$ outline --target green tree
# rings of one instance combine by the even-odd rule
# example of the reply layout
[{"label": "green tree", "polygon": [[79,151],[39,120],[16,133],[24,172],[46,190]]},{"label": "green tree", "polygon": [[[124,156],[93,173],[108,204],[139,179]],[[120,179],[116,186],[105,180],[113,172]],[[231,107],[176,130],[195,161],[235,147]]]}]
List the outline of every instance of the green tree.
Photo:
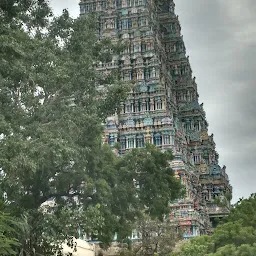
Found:
[{"label": "green tree", "polygon": [[14,218],[13,218],[9,215],[5,213],[0,211],[0,255],[16,255],[15,248],[19,247],[20,244],[19,244],[17,239],[15,237],[17,234],[15,230],[16,229],[17,231],[18,223]]},{"label": "green tree", "polygon": [[[138,218],[143,218],[144,213],[154,219],[162,220],[165,215],[169,214],[169,202],[174,199],[182,196],[183,192],[183,187],[179,181],[174,177],[174,173],[170,167],[169,163],[173,157],[170,151],[163,152],[159,149],[152,145],[146,145],[146,147],[141,149],[135,149],[121,157],[116,159],[115,167],[108,173],[115,176],[116,181],[115,182],[112,189],[112,198],[105,202],[101,202],[102,206],[101,208],[111,221],[108,225],[105,226],[105,234],[113,228],[118,232],[118,237],[119,241],[131,235],[132,231],[135,227],[134,223],[138,222]],[[113,161],[110,161],[110,167]],[[104,204],[108,206],[104,208]]]},{"label": "green tree", "polygon": [[173,254],[173,255],[186,256],[204,256],[213,251],[214,247],[214,244],[210,236],[209,236],[203,235],[205,236],[195,237],[195,238],[188,241],[184,241],[186,242],[180,246],[181,247],[177,249],[178,251],[178,252]]},{"label": "green tree", "polygon": [[144,219],[138,223],[137,228],[138,231],[141,235],[141,243],[134,245],[134,255],[147,256],[152,256],[156,255],[163,256],[167,255],[172,252],[176,244],[182,237],[181,233],[178,232],[178,227],[177,223],[171,222],[167,219],[163,221],[148,219]]},{"label": "green tree", "polygon": [[209,254],[209,256],[252,256],[256,255],[256,244],[252,245],[244,244],[242,245],[237,247],[234,245],[225,245],[225,246],[218,249],[216,253]]},{"label": "green tree", "polygon": [[[120,250],[118,255],[129,256],[157,256],[155,255],[164,256],[169,255],[173,250],[176,244],[181,238],[182,236],[178,229],[178,223],[172,222],[167,218],[163,220],[155,219],[150,218],[149,216],[144,214],[140,220],[136,222],[136,230],[133,231],[137,233],[138,239],[132,243],[131,240],[121,240]],[[123,242],[128,243],[128,249],[123,243]]]},{"label": "green tree", "polygon": [[169,202],[181,196],[182,185],[177,180],[174,176],[174,173],[170,167],[169,163],[173,158],[171,151],[162,152],[153,145],[147,144],[145,148],[139,149],[135,149],[128,153],[126,155],[119,159],[118,164],[119,174],[122,178],[123,182],[132,178],[136,184],[137,188],[136,193],[132,193],[139,198],[141,203],[146,206],[146,214],[155,217],[162,216],[169,213]]},{"label": "green tree", "polygon": [[224,222],[230,222],[241,221],[242,226],[253,227],[255,230],[256,228],[256,217],[255,213],[256,205],[256,194],[252,194],[249,198],[245,199],[240,199],[234,206],[231,210],[231,211],[230,215],[226,218],[225,217]]}]

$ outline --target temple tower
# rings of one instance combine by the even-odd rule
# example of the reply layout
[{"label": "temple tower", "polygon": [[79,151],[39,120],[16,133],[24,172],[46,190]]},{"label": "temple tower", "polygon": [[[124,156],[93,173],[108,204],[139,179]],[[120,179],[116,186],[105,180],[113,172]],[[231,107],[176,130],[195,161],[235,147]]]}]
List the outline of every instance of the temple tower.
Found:
[{"label": "temple tower", "polygon": [[203,107],[198,101],[198,94],[196,80],[192,75],[192,71],[181,32],[181,28],[178,17],[175,13],[175,3],[171,0],[81,0],[80,5],[80,14],[85,15],[92,12],[98,13],[99,29],[99,39],[110,36],[114,42],[120,40],[127,46],[118,56],[113,56],[111,63],[98,63],[97,70],[107,73],[113,70],[118,70],[123,81],[132,81],[136,85],[127,100],[121,104],[121,112],[114,117],[109,117],[105,124],[104,141],[112,146],[117,142],[120,143],[120,155],[134,148],[144,147],[145,143],[151,143],[162,150],[172,149],[175,159],[170,163],[178,179],[187,187],[186,197],[170,204],[171,211],[170,216],[173,220],[178,220],[184,231],[184,239],[210,232],[210,218],[219,217],[227,214],[228,210],[217,206],[216,199],[229,202],[228,195],[232,194],[225,167],[221,168],[218,164],[218,158],[213,137],[208,135],[208,125]]}]

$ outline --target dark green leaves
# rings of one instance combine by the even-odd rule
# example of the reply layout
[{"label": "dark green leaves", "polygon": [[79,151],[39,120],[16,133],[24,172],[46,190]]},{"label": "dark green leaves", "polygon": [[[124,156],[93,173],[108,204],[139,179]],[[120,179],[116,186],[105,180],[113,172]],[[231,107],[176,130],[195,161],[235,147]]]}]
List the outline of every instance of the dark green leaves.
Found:
[{"label": "dark green leaves", "polygon": [[16,248],[21,244],[19,244],[17,239],[14,238],[17,233],[18,222],[16,221],[11,217],[7,214],[0,211],[0,255],[5,255],[7,256],[12,255],[16,255],[15,248]]}]

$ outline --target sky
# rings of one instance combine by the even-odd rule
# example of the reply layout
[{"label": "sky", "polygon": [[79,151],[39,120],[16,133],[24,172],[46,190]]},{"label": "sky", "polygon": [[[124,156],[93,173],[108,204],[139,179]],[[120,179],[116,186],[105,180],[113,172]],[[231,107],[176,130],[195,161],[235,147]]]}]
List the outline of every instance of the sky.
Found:
[{"label": "sky", "polygon": [[[252,193],[256,193],[256,14],[256,0],[176,0],[176,13],[179,17],[187,52],[190,57],[190,63],[197,81],[200,103],[203,102],[209,124],[209,132],[214,134],[217,150],[220,156],[220,165],[226,165],[231,184],[233,188],[233,203],[242,197],[247,197]],[[50,0],[50,4],[53,8],[55,14],[61,14],[63,8],[67,8],[73,17],[77,17],[79,13],[79,0]]]}]

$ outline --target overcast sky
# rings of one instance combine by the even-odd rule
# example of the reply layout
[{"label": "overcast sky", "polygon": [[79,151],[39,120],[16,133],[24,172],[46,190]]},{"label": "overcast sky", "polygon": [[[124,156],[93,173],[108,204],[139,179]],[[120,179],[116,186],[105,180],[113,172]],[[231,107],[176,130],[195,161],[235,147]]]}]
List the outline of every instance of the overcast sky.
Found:
[{"label": "overcast sky", "polygon": [[[220,157],[220,165],[226,165],[233,189],[233,202],[237,201],[241,197],[247,197],[252,193],[256,192],[256,0],[176,0],[176,13],[179,17],[186,47],[189,56],[192,69],[197,80],[200,102],[204,102],[210,133],[214,133],[215,140]],[[73,17],[79,16],[79,0],[49,0],[56,14],[61,14],[62,8],[68,8]]]}]

